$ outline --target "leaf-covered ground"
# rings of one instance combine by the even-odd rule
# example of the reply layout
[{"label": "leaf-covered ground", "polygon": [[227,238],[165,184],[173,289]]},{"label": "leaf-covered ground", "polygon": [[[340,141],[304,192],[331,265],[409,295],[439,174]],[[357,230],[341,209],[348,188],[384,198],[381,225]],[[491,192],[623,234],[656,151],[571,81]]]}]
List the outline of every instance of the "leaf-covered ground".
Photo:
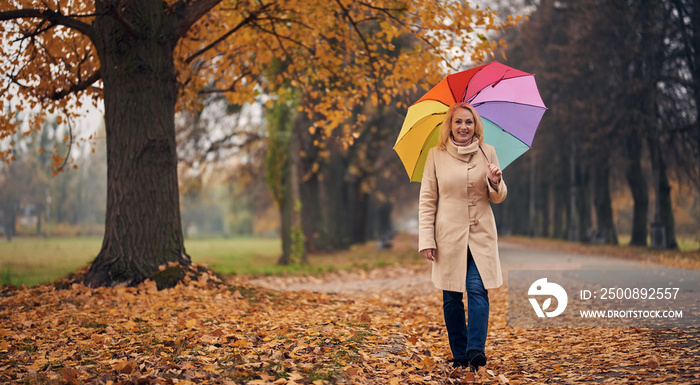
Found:
[{"label": "leaf-covered ground", "polygon": [[423,265],[412,268],[389,267],[365,273],[341,273],[319,278],[294,278],[296,283],[346,280],[362,290],[339,294],[276,290],[268,287],[290,285],[290,279],[269,279],[265,283],[237,278],[225,281],[206,273],[176,288],[158,291],[152,281],[135,288],[87,288],[79,284],[61,283],[30,288],[4,287],[0,295],[0,383],[191,384],[455,384],[476,382],[488,384],[599,383],[657,383],[700,384],[700,333],[698,329],[596,328],[512,328],[507,325],[507,287],[491,291],[491,321],[487,344],[488,368],[475,376],[449,366],[450,355],[442,318],[440,292],[423,288],[428,270]]}]

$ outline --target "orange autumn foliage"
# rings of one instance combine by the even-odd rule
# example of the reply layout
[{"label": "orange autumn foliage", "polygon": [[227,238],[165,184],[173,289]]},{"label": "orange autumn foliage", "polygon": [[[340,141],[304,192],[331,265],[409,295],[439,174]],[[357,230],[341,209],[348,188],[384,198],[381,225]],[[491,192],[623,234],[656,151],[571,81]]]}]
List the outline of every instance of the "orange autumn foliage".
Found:
[{"label": "orange autumn foliage", "polygon": [[[331,1],[317,0],[261,1],[201,0],[155,2],[153,6],[162,7],[160,17],[177,19],[198,18],[179,38],[175,47],[175,62],[180,95],[177,109],[199,109],[202,94],[223,93],[232,105],[254,101],[262,92],[273,98],[286,96],[283,83],[310,91],[314,104],[303,108],[317,117],[316,127],[329,136],[350,117],[352,107],[368,100],[375,104],[388,103],[409,93],[424,90],[443,76],[446,67],[458,68],[468,62],[484,60],[499,44],[483,37],[487,32],[517,22],[520,18],[511,18],[498,25],[492,11],[461,2],[437,2],[429,0]],[[101,74],[107,70],[97,57],[95,42],[100,36],[94,28],[96,3],[103,4],[115,21],[131,26],[122,13],[127,7],[119,1],[91,1],[57,0],[37,2],[32,0],[11,0],[0,3],[0,40],[7,60],[0,63],[0,110],[0,140],[14,134],[18,123],[11,114],[41,107],[46,114],[64,111],[71,117],[86,103],[97,103],[102,97]],[[352,141],[353,130],[341,130],[337,133],[343,140]],[[31,130],[39,130],[41,117],[30,123]],[[396,45],[401,39],[415,42],[409,47]],[[2,150],[0,159],[6,158],[10,151]],[[409,100],[405,100],[397,106],[405,106]],[[280,66],[282,71],[270,71]]]}]

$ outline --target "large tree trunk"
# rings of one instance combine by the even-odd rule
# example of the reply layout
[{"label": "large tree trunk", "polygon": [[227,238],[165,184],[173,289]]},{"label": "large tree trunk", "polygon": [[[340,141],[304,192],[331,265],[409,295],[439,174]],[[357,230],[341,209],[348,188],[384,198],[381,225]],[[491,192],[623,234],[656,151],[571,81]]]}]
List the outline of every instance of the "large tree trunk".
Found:
[{"label": "large tree trunk", "polygon": [[278,264],[283,265],[307,263],[302,223],[299,186],[299,150],[296,137],[301,115],[294,116],[294,109],[285,103],[277,103],[267,114],[270,133],[268,141],[268,150],[266,162],[266,177],[268,185],[280,210],[281,226],[282,254],[278,260]]},{"label": "large tree trunk", "polygon": [[97,2],[95,26],[97,33],[95,41],[102,68],[102,80],[104,84],[105,123],[107,138],[107,205],[104,240],[101,250],[85,277],[85,283],[90,286],[134,285],[154,275],[160,266],[172,262],[189,265],[192,261],[185,251],[179,205],[174,111],[177,95],[177,86],[173,60],[174,34],[164,15],[160,0],[142,0],[128,3],[121,14],[129,23],[121,23],[112,18],[102,2]]},{"label": "large tree trunk", "polygon": [[268,141],[268,151],[266,155],[266,179],[270,190],[279,209],[280,215],[280,235],[282,247],[282,254],[278,259],[278,264],[287,265],[291,263],[292,257],[292,226],[294,199],[292,192],[292,180],[290,172],[293,166],[290,160],[290,112],[286,104],[281,103],[276,105],[267,113],[269,134]]},{"label": "large tree trunk", "polygon": [[293,131],[288,141],[286,150],[288,158],[287,166],[283,178],[283,185],[284,195],[283,204],[280,208],[281,212],[282,230],[282,239],[283,255],[278,259],[278,264],[282,265],[297,264],[308,264],[302,218],[302,211],[300,205],[303,205],[300,197],[298,172],[299,170],[298,154],[299,150],[296,145],[296,141]]}]

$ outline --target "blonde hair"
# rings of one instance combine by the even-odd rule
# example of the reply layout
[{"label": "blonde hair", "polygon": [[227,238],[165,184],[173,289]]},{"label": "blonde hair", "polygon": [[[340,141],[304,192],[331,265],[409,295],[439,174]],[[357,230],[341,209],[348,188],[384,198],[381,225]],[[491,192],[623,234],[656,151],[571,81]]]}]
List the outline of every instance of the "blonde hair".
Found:
[{"label": "blonde hair", "polygon": [[475,122],[474,133],[473,137],[477,139],[481,142],[483,142],[484,134],[483,122],[479,114],[473,106],[464,102],[458,102],[449,107],[441,126],[439,129],[438,146],[440,149],[445,150],[447,142],[450,140],[451,132],[451,124],[455,112],[459,107],[467,110],[473,114]]}]

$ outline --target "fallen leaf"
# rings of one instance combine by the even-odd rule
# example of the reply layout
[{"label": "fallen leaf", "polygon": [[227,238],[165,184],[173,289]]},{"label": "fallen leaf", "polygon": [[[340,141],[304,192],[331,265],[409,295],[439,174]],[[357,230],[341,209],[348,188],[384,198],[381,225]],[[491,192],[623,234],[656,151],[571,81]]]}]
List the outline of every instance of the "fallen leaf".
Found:
[{"label": "fallen leaf", "polygon": [[278,350],[276,351],[275,351],[271,354],[270,358],[275,361],[279,361],[284,359],[284,353]]},{"label": "fallen leaf", "polygon": [[131,374],[135,369],[135,364],[131,362],[125,361],[121,362],[117,362],[114,366],[114,370],[121,373],[126,374]]},{"label": "fallen leaf", "polygon": [[657,369],[659,366],[659,361],[656,355],[652,355],[648,360],[648,364],[649,368],[653,369]]},{"label": "fallen leaf", "polygon": [[358,368],[349,368],[345,370],[345,373],[350,376],[353,376],[357,374],[362,370]]},{"label": "fallen leaf", "polygon": [[371,318],[367,312],[363,312],[360,316],[359,320],[362,322],[367,323],[371,323]]},{"label": "fallen leaf", "polygon": [[72,385],[78,385],[79,383],[77,376],[78,376],[78,371],[75,369],[64,369],[60,371],[61,376],[69,383]]}]

